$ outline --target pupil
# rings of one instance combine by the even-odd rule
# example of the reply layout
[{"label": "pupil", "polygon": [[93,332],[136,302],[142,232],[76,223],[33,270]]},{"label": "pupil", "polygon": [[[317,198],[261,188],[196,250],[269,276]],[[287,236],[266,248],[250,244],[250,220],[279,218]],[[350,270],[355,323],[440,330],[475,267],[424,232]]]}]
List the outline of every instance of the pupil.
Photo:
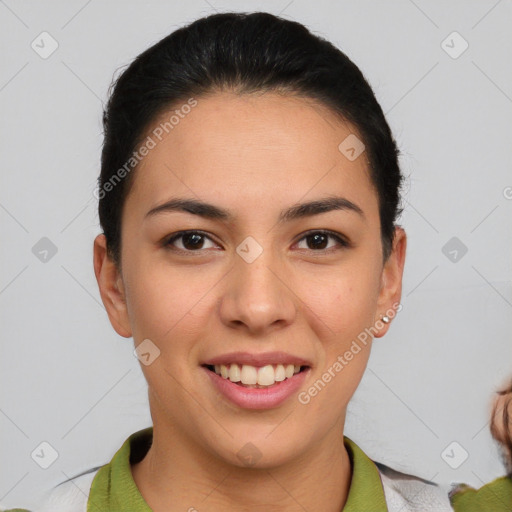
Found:
[{"label": "pupil", "polygon": [[191,249],[198,248],[201,244],[202,246],[202,236],[203,235],[191,233],[193,234],[188,234],[184,235],[183,240],[183,244],[187,249]]},{"label": "pupil", "polygon": [[316,248],[321,248],[319,249],[325,248],[325,243],[327,239],[326,235],[319,233],[309,236],[311,237],[309,238],[314,240],[313,244],[315,249]]}]

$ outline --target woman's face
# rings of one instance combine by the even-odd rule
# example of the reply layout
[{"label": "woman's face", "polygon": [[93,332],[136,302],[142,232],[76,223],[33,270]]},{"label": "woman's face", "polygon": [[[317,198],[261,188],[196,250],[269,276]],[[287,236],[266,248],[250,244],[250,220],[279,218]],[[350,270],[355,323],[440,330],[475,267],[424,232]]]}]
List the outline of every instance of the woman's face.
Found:
[{"label": "woman's face", "polygon": [[[149,131],[156,144],[138,166],[122,215],[122,275],[104,253],[104,236],[99,234],[95,246],[95,267],[103,298],[113,326],[120,335],[133,338],[140,347],[141,365],[148,383],[154,428],[167,429],[183,441],[232,464],[271,467],[306,454],[341,435],[348,403],[363,375],[372,343],[368,332],[383,336],[387,327],[379,318],[391,313],[400,299],[405,237],[399,229],[391,257],[383,264],[377,192],[370,181],[368,163],[353,128],[315,101],[272,93],[240,96],[226,92],[197,98],[197,103],[160,141]],[[202,204],[190,206],[158,208],[178,199]],[[248,382],[277,383],[259,388],[243,386],[235,381],[241,378]],[[279,365],[301,367],[301,371],[285,378]],[[155,122],[154,128],[171,116],[171,111]],[[184,230],[196,233],[174,237]]]}]

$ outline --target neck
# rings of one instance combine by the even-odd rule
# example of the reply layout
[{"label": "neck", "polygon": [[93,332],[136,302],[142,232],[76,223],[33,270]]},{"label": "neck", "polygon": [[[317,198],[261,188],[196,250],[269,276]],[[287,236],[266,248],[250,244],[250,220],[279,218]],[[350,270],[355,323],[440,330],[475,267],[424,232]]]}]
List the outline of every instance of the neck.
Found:
[{"label": "neck", "polygon": [[152,446],[143,460],[131,467],[135,482],[146,502],[154,512],[175,511],[205,512],[222,510],[227,511],[302,512],[306,510],[321,510],[325,512],[341,512],[346,501],[351,479],[351,466],[349,457],[343,443],[343,421],[339,420],[321,441],[285,464],[266,469],[250,468],[239,468],[207,453],[190,438],[169,425],[155,422]]}]

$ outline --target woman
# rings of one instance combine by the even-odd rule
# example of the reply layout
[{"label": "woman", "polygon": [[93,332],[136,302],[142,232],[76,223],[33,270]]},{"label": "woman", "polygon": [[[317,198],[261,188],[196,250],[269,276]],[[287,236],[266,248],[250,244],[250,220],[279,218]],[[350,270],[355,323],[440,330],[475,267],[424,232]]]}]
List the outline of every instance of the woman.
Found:
[{"label": "woman", "polygon": [[[336,47],[308,32],[302,25],[264,13],[212,15],[179,29],[137,57],[116,82],[104,115],[105,137],[98,191],[100,220],[103,231],[94,242],[94,266],[100,292],[112,326],[122,337],[133,337],[148,387],[153,426],[129,437],[110,463],[59,485],[42,510],[173,511],[262,510],[389,511],[467,510],[478,496],[461,506],[437,485],[373,462],[343,433],[347,406],[365,371],[373,338],[384,336],[399,308],[407,236],[395,222],[400,212],[398,150],[381,109],[360,70]],[[508,479],[494,483],[507,491]]]}]

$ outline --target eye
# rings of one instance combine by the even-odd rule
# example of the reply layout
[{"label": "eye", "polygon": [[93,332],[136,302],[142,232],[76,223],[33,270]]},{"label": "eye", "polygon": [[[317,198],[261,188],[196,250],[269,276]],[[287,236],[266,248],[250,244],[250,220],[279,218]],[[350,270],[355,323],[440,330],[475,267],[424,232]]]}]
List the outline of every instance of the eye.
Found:
[{"label": "eye", "polygon": [[[214,248],[218,246],[210,237],[201,231],[190,230],[188,231],[181,231],[174,234],[164,240],[161,244],[166,248],[183,252],[198,252],[202,250]],[[298,244],[305,240],[306,247],[299,247],[299,249],[313,250],[315,252],[319,252],[323,251],[328,252],[341,248],[350,247],[350,243],[339,234],[325,230],[316,230],[308,233],[299,240]],[[329,245],[329,240],[333,241],[333,244]],[[207,240],[210,244],[209,248]]]},{"label": "eye", "polygon": [[[163,246],[170,249],[176,249],[185,252],[193,252],[210,248],[216,245],[207,235],[199,231],[181,231],[168,238],[163,242]],[[213,245],[210,247],[205,247],[205,240],[209,240]],[[179,240],[178,244],[175,243]]]},{"label": "eye", "polygon": [[[339,249],[349,247],[349,243],[340,235],[330,231],[324,230],[318,230],[316,231],[312,231],[308,233],[299,240],[299,245],[304,240],[306,241],[306,245],[305,249],[309,249],[318,252],[323,250],[329,252],[334,248],[336,251],[336,243]],[[329,239],[334,240],[334,247],[328,244]],[[304,250],[304,247],[300,248]]]}]

